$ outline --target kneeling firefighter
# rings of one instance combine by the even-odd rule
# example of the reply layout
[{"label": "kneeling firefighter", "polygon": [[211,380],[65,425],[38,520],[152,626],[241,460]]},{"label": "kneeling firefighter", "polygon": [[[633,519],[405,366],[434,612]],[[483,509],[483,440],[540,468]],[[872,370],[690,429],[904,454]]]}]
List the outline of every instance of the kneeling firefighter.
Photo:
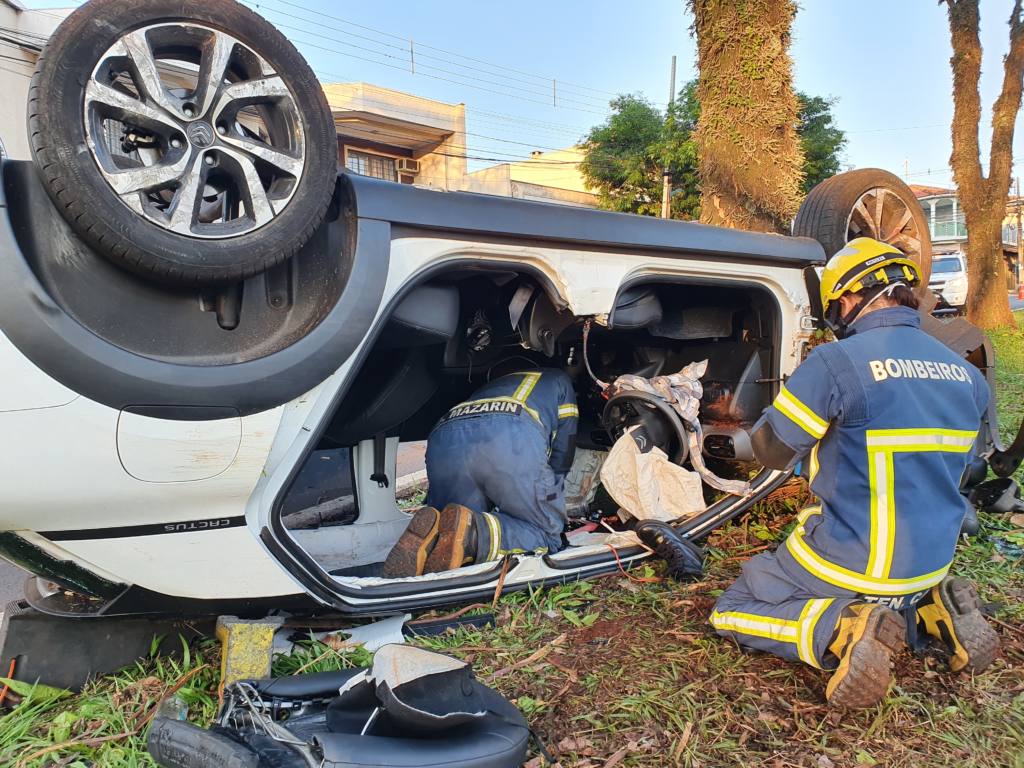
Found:
[{"label": "kneeling firefighter", "polygon": [[993,660],[999,638],[982,617],[977,593],[968,582],[948,576],[967,502],[959,492],[959,482],[969,460],[990,393],[982,373],[922,330],[913,287],[922,280],[917,265],[891,245],[858,237],[830,259],[820,279],[824,315],[840,341],[816,347],[786,382],[753,429],[752,440],[757,460],[779,470],[804,462],[817,503],[800,512],[796,528],[776,552],[758,555],[745,563],[741,576],[718,600],[710,621],[719,633],[745,645],[833,672],[825,692],[830,704],[849,707],[871,707],[883,698],[891,681],[891,655],[905,643],[907,628],[934,636],[949,648],[951,670],[979,671]]},{"label": "kneeling firefighter", "polygon": [[558,369],[537,369],[513,373],[493,379],[442,417],[429,435],[426,460],[429,489],[425,507],[419,509],[384,563],[383,575],[391,579],[454,569],[471,563],[494,560],[510,552],[543,552],[560,550],[566,515],[563,486],[574,457],[578,415],[572,380]]}]

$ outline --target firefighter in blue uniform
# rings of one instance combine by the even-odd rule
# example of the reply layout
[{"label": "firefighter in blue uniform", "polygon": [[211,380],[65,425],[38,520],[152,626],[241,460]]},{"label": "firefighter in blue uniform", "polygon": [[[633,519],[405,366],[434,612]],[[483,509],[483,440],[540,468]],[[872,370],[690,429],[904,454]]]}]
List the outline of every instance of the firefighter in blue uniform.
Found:
[{"label": "firefighter in blue uniform", "polygon": [[429,488],[426,506],[418,510],[385,562],[383,574],[391,578],[449,570],[472,563],[494,560],[508,553],[558,551],[566,520],[563,486],[574,456],[578,413],[572,381],[567,374],[554,368],[521,371],[493,379],[475,392],[471,399],[452,408],[435,426],[428,438],[426,461]]},{"label": "firefighter in blue uniform", "polygon": [[883,698],[891,681],[890,655],[904,644],[908,620],[898,613],[916,605],[917,628],[947,645],[952,670],[978,671],[990,663],[998,647],[998,637],[981,616],[978,595],[968,582],[948,576],[967,502],[957,489],[970,457],[990,391],[980,371],[922,330],[913,287],[921,282],[917,265],[892,246],[867,238],[856,238],[829,261],[821,277],[824,314],[840,341],[816,347],[787,381],[751,432],[755,455],[764,465],[783,470],[802,462],[817,502],[800,512],[795,529],[777,551],[747,561],[739,578],[718,600],[710,620],[718,633],[745,645],[833,672],[825,692],[830,704],[848,707],[871,707]]}]

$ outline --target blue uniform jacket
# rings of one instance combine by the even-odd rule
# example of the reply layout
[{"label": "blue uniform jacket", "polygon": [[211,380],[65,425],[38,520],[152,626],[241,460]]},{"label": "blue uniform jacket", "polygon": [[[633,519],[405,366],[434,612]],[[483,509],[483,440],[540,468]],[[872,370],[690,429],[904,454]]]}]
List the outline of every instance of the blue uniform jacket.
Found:
[{"label": "blue uniform jacket", "polygon": [[440,426],[453,420],[484,416],[527,419],[538,427],[547,444],[549,464],[557,475],[567,475],[572,463],[579,415],[572,381],[566,373],[557,369],[544,368],[539,370],[520,372],[499,377],[485,384],[476,391],[471,399],[454,407],[438,422]]},{"label": "blue uniform jacket", "polygon": [[989,386],[980,371],[920,329],[920,315],[913,309],[897,307],[873,311],[854,323],[850,337],[815,348],[791,376],[761,418],[797,453],[793,463],[805,457],[811,489],[821,504],[805,509],[778,556],[783,568],[799,567],[827,583],[865,595],[908,595],[939,583],[950,567],[967,503],[957,489],[969,459],[989,397]]}]

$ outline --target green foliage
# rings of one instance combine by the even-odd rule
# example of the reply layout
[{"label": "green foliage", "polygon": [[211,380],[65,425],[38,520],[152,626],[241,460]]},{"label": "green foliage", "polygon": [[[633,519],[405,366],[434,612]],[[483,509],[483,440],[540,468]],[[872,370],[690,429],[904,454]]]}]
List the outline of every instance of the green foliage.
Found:
[{"label": "green foliage", "polygon": [[275,654],[272,664],[272,675],[276,677],[319,672],[327,672],[371,666],[373,655],[360,645],[335,648],[311,637],[307,640],[299,641],[289,654]]},{"label": "green foliage", "polygon": [[0,677],[0,686],[7,686],[10,690],[23,697],[32,697],[37,703],[46,703],[64,698],[71,695],[71,692],[63,689],[48,686],[37,683],[33,684],[4,677]]},{"label": "green foliage", "polygon": [[592,129],[585,142],[586,155],[579,167],[589,186],[597,189],[601,206],[609,210],[651,215],[660,213],[661,185],[662,145],[666,139],[666,127],[664,117],[654,106],[641,97],[632,95],[623,95],[612,101],[613,115],[603,124]]},{"label": "green foliage", "polygon": [[[611,102],[612,115],[602,124],[591,129],[583,144],[587,155],[579,167],[589,186],[597,190],[601,206],[608,210],[657,216],[661,210],[663,169],[667,166],[672,178],[672,217],[683,219],[697,219],[700,214],[700,195],[697,146],[693,136],[700,114],[696,79],[684,84],[667,116],[640,95],[621,95]],[[804,191],[840,171],[840,157],[846,143],[844,132],[835,126],[832,110],[835,99],[797,94],[800,106],[798,131],[804,151]]]},{"label": "green foliage", "polygon": [[798,133],[800,137],[804,155],[803,169],[804,173],[803,193],[807,193],[818,183],[840,172],[840,156],[846,144],[845,133],[835,125],[832,109],[836,99],[798,93],[799,111]]},{"label": "green foliage", "polygon": [[[36,686],[12,709],[0,715],[0,765],[32,768],[101,766],[105,768],[149,768],[155,765],[144,748],[148,722],[162,700],[176,688],[175,694],[187,704],[189,720],[204,727],[211,722],[217,705],[218,643],[210,638],[189,649],[187,660],[154,655],[115,674],[91,682],[77,695],[54,695],[54,690]],[[60,749],[45,750],[59,744]]]}]

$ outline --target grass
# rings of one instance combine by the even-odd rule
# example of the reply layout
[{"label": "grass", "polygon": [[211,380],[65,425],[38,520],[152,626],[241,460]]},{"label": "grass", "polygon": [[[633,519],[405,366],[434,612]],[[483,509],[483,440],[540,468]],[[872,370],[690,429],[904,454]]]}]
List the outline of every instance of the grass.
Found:
[{"label": "grass", "polygon": [[[479,678],[504,692],[524,711],[564,768],[604,768],[744,766],[943,766],[1024,768],[1024,574],[1020,559],[1001,555],[1000,543],[1022,533],[1013,522],[984,515],[982,533],[960,547],[955,570],[974,580],[994,609],[1004,649],[993,667],[977,677],[949,673],[941,656],[899,658],[896,682],[884,704],[862,713],[840,713],[825,707],[822,694],[827,674],[761,654],[747,653],[713,635],[706,620],[716,596],[737,575],[744,559],[784,538],[792,524],[792,513],[804,500],[805,489],[795,483],[776,493],[741,521],[714,534],[709,544],[709,572],[701,584],[637,583],[620,575],[504,597],[497,603],[495,628],[467,629],[415,641],[426,647],[456,655],[472,663]],[[207,641],[179,661],[154,657],[91,685],[80,695],[46,703],[31,694],[0,720],[0,766],[151,766],[143,740],[147,719],[159,701],[178,684],[192,721],[206,725],[214,715],[217,681],[215,645]],[[1024,414],[1024,332],[992,334],[998,351],[997,392],[1004,439],[1009,439]],[[368,656],[310,641],[291,654],[274,659],[275,674],[345,668],[366,663]]]}]

